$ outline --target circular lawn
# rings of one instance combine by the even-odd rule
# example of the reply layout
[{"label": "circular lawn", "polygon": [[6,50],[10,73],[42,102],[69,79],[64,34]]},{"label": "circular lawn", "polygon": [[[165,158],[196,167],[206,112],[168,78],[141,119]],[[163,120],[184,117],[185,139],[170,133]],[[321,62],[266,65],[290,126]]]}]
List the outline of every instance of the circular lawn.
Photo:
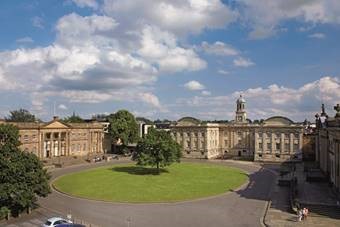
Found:
[{"label": "circular lawn", "polygon": [[85,198],[115,202],[132,202],[136,203],[147,202],[173,202],[177,201],[188,200],[220,194],[236,188],[245,183],[248,178],[246,173],[238,169],[219,165],[191,163],[176,163],[162,170],[158,175],[156,169],[152,168],[139,167],[132,164],[122,164],[97,168],[65,175],[57,179],[53,184],[56,189],[62,192],[72,195]]}]

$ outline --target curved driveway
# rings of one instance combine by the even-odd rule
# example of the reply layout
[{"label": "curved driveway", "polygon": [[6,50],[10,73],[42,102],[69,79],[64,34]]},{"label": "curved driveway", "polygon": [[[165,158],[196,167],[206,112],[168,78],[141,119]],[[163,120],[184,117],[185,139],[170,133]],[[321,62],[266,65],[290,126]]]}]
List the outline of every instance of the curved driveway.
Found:
[{"label": "curved driveway", "polygon": [[[79,218],[93,224],[101,226],[110,226],[123,227],[127,226],[136,227],[177,227],[181,226],[185,227],[244,226],[261,226],[260,221],[263,214],[266,203],[269,198],[270,191],[275,178],[274,174],[257,164],[245,164],[237,162],[227,161],[203,161],[222,165],[226,165],[236,167],[244,170],[249,173],[249,183],[240,190],[209,198],[191,201],[175,203],[151,204],[129,204],[94,201],[78,198],[71,197],[54,191],[46,198],[39,199],[39,203],[44,207],[65,214],[71,213],[75,217]],[[57,170],[52,173],[52,180],[59,176],[72,172],[105,165],[110,165],[123,162],[117,161],[103,164],[95,165],[87,165],[70,167],[63,169]]]}]

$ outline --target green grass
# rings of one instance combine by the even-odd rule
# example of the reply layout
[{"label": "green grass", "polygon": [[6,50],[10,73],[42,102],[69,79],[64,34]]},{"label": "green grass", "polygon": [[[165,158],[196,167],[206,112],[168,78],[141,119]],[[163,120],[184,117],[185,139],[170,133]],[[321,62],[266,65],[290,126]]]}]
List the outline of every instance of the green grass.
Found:
[{"label": "green grass", "polygon": [[244,183],[248,177],[243,171],[234,168],[209,164],[185,163],[181,163],[172,165],[163,170],[161,174],[157,175],[155,169],[139,167],[132,165],[115,165],[108,167],[103,167],[66,175],[56,180],[53,184],[56,189],[72,195],[93,199],[118,202],[170,202],[193,199],[215,195],[223,193],[238,187]]}]

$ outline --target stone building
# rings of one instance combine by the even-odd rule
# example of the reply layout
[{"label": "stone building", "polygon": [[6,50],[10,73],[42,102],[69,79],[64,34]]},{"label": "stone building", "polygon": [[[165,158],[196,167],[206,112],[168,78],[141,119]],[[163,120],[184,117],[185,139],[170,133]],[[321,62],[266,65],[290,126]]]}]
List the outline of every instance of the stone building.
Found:
[{"label": "stone building", "polygon": [[44,159],[61,156],[83,156],[91,154],[103,153],[103,144],[104,138],[103,125],[100,123],[61,123],[58,118],[54,117],[52,121],[46,123],[34,122],[0,122],[3,124],[12,124],[19,128],[19,138],[21,142],[21,149],[24,151],[36,154],[40,159]]},{"label": "stone building", "polygon": [[[320,168],[329,178],[329,180],[337,191],[340,192],[340,107],[338,103],[334,108],[337,112],[334,117],[330,117],[325,113],[324,104],[322,107],[322,111],[320,115],[318,113],[316,116],[316,121],[317,125],[315,142],[316,158]],[[322,117],[326,117],[323,121]]]},{"label": "stone building", "polygon": [[294,122],[287,118],[279,116],[269,118],[263,122],[258,124],[251,123],[246,116],[246,100],[241,96],[236,102],[235,120],[228,123],[207,123],[191,117],[185,117],[170,126],[172,136],[178,143],[182,145],[184,153],[184,157],[197,158],[215,158],[223,156],[232,157],[238,156],[257,161],[284,161],[296,159],[301,159],[301,153],[303,137],[303,126]]}]

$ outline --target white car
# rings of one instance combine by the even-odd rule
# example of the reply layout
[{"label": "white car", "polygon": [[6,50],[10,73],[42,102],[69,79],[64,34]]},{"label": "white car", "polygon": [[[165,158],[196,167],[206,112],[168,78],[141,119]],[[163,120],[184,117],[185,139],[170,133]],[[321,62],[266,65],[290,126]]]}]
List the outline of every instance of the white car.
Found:
[{"label": "white car", "polygon": [[43,226],[44,227],[52,227],[62,224],[71,224],[73,223],[69,220],[64,219],[59,217],[51,217],[53,218],[49,218],[45,223]]}]

